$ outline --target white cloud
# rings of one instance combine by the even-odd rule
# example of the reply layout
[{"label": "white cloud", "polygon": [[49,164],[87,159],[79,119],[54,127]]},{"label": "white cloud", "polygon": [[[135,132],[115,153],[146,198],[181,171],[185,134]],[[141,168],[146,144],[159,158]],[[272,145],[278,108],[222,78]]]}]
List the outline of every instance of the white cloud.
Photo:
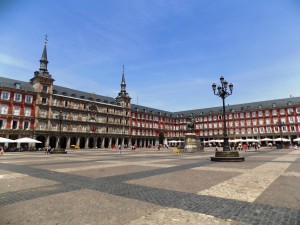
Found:
[{"label": "white cloud", "polygon": [[0,54],[0,62],[1,64],[14,67],[28,70],[32,69],[32,65],[28,65],[30,64],[25,61],[14,57],[12,57],[9,55],[4,54]]}]

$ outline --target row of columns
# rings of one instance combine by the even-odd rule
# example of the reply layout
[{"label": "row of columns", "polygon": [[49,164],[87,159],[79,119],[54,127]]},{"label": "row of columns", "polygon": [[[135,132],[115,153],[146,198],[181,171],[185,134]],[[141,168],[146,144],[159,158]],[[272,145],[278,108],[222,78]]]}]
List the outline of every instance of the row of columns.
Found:
[{"label": "row of columns", "polygon": [[[123,148],[127,143],[127,147],[128,147],[134,144],[137,144],[139,140],[140,147],[147,147],[146,145],[147,143],[153,145],[156,143],[158,143],[158,139],[152,139],[154,138],[149,139],[145,138],[141,138],[121,137],[83,137],[85,138],[84,147],[82,148],[89,148],[90,138],[94,138],[93,139],[92,147],[94,148],[98,147],[105,148],[105,143],[107,146],[107,148],[112,148],[113,144],[113,139],[115,139],[114,145],[118,146],[120,144]],[[49,146],[49,145],[53,148],[58,148],[59,146],[59,137],[55,137],[56,139],[55,146],[51,146],[50,139],[53,136],[47,136],[45,142],[45,146]],[[62,138],[66,138],[66,149],[70,148],[72,136],[62,136]],[[82,137],[76,137],[76,141],[75,145],[80,146],[81,146],[80,141]],[[99,146],[98,144],[98,139],[101,138],[101,142]],[[108,145],[106,144],[106,140],[108,140]],[[143,142],[144,146],[141,146]],[[126,138],[128,140],[125,142]]]},{"label": "row of columns", "polygon": [[[111,148],[113,145],[113,139],[115,139],[115,145],[121,145],[123,148],[125,144],[125,139],[129,140],[128,141],[128,145],[130,145],[131,141],[131,138],[127,137],[128,138],[108,137],[84,137],[84,148],[89,148],[90,139],[93,138],[93,141],[92,148],[95,148],[99,146],[104,149],[106,139],[108,139],[108,147],[106,148]],[[71,147],[71,139],[74,137],[68,136],[63,136],[60,138],[66,138],[66,147],[67,149]],[[60,139],[59,137],[56,137],[56,141],[55,146],[51,146],[51,147],[58,148]],[[49,146],[50,144],[50,136],[48,136],[46,137],[45,146]],[[75,145],[80,146],[80,141],[82,137],[76,137],[76,141]],[[101,140],[100,146],[99,144],[98,146],[98,139],[100,138]]]}]

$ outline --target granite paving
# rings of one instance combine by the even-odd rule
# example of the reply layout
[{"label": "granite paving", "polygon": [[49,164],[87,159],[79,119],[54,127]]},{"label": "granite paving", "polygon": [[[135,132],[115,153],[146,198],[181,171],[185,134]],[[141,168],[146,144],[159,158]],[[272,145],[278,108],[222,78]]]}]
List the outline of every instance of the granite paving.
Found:
[{"label": "granite paving", "polygon": [[213,224],[236,225],[259,224],[263,225],[300,224],[300,150],[285,150],[261,149],[257,151],[240,152],[245,158],[245,162],[231,162],[223,163],[210,161],[210,157],[214,155],[214,151],[206,148],[204,152],[188,153],[173,153],[171,149],[163,149],[159,151],[151,149],[123,150],[121,155],[116,150],[103,149],[79,150],[68,150],[68,154],[62,155],[46,155],[42,152],[20,152],[6,153],[0,157],[0,224],[20,225],[24,224],[43,225],[76,224],[80,225],[99,224],[133,225],[176,224],[209,225]]}]

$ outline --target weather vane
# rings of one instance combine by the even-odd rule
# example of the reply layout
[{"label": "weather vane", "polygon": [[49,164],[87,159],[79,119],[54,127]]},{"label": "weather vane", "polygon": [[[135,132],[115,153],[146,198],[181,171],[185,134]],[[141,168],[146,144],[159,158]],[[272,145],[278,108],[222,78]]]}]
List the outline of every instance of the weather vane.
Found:
[{"label": "weather vane", "polygon": [[44,41],[46,45],[48,41],[48,35],[47,34],[43,35],[45,36],[45,41]]}]

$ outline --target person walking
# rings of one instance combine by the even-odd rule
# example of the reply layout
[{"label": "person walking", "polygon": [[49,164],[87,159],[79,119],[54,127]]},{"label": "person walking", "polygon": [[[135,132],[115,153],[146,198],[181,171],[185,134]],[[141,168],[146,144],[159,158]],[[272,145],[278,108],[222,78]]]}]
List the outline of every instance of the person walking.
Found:
[{"label": "person walking", "polygon": [[3,146],[0,146],[0,154],[1,156],[4,155],[4,150]]},{"label": "person walking", "polygon": [[119,154],[121,154],[122,150],[122,148],[120,144],[118,147]]}]

